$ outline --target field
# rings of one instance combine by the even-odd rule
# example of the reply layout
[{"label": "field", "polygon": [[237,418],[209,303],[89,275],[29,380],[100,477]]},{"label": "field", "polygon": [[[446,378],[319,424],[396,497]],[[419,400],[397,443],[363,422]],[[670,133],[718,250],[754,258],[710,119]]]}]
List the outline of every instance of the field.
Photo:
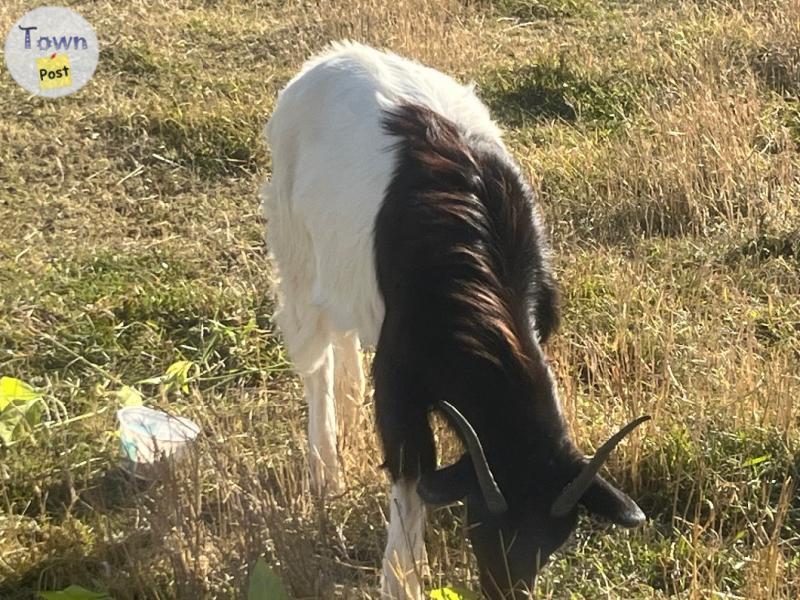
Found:
[{"label": "field", "polygon": [[[575,536],[540,576],[537,598],[797,599],[800,591],[800,0],[482,0],[320,0],[65,1],[93,24],[102,47],[96,77],[77,95],[52,101],[27,95],[3,69],[0,79],[0,375],[27,381],[48,407],[41,426],[0,448],[0,599],[18,600],[74,584],[121,599],[241,598],[255,560],[264,556],[296,598],[376,598],[388,491],[368,405],[362,427],[346,446],[347,491],[323,504],[308,494],[302,391],[272,323],[271,275],[256,193],[271,164],[261,133],[279,90],[307,57],[335,39],[350,38],[398,51],[477,85],[534,185],[552,238],[564,309],[562,328],[547,348],[573,435],[588,454],[634,415],[651,414],[654,418],[616,451],[606,472],[645,509],[649,523],[631,533],[583,519]],[[133,482],[120,471],[115,411],[138,392],[145,404],[195,419],[205,430],[193,459],[155,483]],[[477,589],[476,573],[457,506],[435,511],[428,517],[429,589],[447,584]],[[0,8],[2,34],[37,1],[5,0]],[[440,431],[446,449],[456,451],[449,435]]]}]

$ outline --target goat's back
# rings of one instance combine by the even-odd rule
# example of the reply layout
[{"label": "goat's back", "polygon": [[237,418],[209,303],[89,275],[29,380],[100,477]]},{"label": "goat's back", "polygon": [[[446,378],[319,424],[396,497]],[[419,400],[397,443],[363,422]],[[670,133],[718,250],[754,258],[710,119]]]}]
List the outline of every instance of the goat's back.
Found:
[{"label": "goat's back", "polygon": [[273,178],[264,195],[264,211],[268,219],[269,245],[283,276],[291,271],[297,294],[307,294],[309,302],[321,309],[334,330],[357,330],[364,345],[375,345],[383,317],[383,305],[376,284],[373,247],[374,222],[397,162],[395,142],[383,129],[384,116],[404,100],[427,106],[468,132],[500,142],[500,133],[471,87],[461,85],[446,75],[403,58],[354,43],[340,43],[305,64],[300,73],[283,89],[265,132],[272,152]]}]

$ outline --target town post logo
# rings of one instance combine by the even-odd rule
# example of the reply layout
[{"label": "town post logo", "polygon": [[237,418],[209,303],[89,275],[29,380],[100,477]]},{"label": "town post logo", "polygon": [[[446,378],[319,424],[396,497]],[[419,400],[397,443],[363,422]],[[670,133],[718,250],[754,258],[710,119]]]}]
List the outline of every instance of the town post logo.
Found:
[{"label": "town post logo", "polygon": [[73,10],[61,7],[40,7],[27,13],[13,25],[6,38],[5,57],[8,69],[15,81],[28,91],[37,95],[53,98],[75,93],[90,80],[96,68],[99,56],[99,48],[94,30],[86,20]]}]

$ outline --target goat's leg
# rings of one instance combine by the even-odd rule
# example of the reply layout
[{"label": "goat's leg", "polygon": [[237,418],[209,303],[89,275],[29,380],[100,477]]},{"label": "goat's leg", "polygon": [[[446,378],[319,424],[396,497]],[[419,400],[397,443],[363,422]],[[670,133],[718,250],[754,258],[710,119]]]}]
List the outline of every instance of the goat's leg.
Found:
[{"label": "goat's leg", "polygon": [[417,479],[404,478],[392,483],[388,540],[384,555],[381,588],[381,600],[419,600],[422,596],[422,570],[426,562],[424,539],[425,517],[425,507],[416,490]]},{"label": "goat's leg", "polygon": [[342,448],[346,445],[348,434],[353,431],[357,430],[361,422],[363,397],[365,392],[365,382],[359,347],[359,340],[355,332],[334,335],[334,357],[335,369],[334,380],[338,430]]},{"label": "goat's leg", "polygon": [[289,355],[297,371],[302,377],[308,409],[308,433],[310,473],[312,490],[319,495],[341,492],[342,486],[336,441],[336,419],[333,386],[334,361],[330,330],[323,315],[295,289],[283,284],[283,292],[287,295],[275,317],[283,335]]},{"label": "goat's leg", "polygon": [[333,389],[334,377],[334,366],[333,347],[329,344],[325,349],[323,357],[314,370],[304,376],[304,380],[308,405],[308,432],[310,469],[312,490],[318,495],[341,492],[343,488],[336,442],[336,410]]},{"label": "goat's leg", "polygon": [[422,596],[422,576],[427,563],[424,543],[425,507],[416,489],[420,474],[433,470],[436,464],[436,448],[425,405],[418,400],[426,393],[412,369],[381,349],[380,340],[373,364],[376,420],[384,451],[385,465],[392,479],[388,540],[384,556],[381,591],[383,600],[419,600]]}]

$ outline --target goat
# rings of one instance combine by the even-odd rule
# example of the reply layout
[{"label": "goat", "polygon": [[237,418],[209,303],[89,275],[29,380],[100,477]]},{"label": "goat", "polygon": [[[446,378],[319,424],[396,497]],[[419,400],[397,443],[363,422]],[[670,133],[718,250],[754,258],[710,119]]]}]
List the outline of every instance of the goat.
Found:
[{"label": "goat", "polygon": [[[628,424],[588,460],[570,439],[553,380],[541,348],[559,323],[558,299],[543,228],[534,209],[532,193],[484,105],[473,92],[442,73],[403,58],[354,43],[338,43],[308,62],[281,92],[265,133],[272,152],[272,179],[262,190],[268,244],[279,275],[277,321],[291,358],[304,383],[309,410],[308,424],[311,483],[317,493],[342,489],[337,452],[337,403],[341,430],[355,424],[364,388],[358,346],[375,346],[373,373],[376,422],[392,484],[388,541],[383,559],[382,598],[420,598],[419,566],[424,560],[424,504],[441,505],[466,500],[470,539],[478,562],[482,589],[489,598],[521,598],[534,582],[539,568],[575,529],[579,503],[593,513],[630,528],[646,518],[635,502],[597,474],[612,448],[647,416]],[[455,464],[437,469],[436,450],[428,413],[439,409],[468,449]]]}]

